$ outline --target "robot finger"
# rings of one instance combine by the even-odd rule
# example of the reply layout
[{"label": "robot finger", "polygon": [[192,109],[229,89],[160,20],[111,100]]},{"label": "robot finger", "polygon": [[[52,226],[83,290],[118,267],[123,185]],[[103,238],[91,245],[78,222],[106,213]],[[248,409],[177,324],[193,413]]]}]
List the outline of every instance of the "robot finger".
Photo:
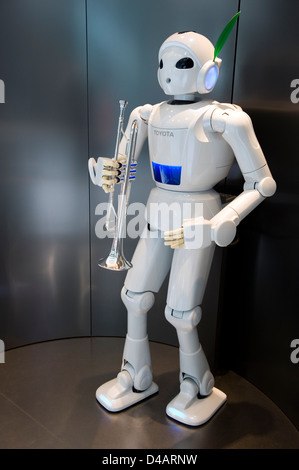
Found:
[{"label": "robot finger", "polygon": [[182,239],[180,240],[179,240],[175,242],[172,243],[171,248],[175,249],[178,248],[183,248],[185,247],[184,240]]},{"label": "robot finger", "polygon": [[111,185],[113,185],[119,182],[120,180],[120,179],[116,177],[104,176],[103,175],[101,182],[102,180],[102,184]]},{"label": "robot finger", "polygon": [[175,241],[165,241],[164,244],[165,246],[169,246],[173,249],[179,248],[183,248],[185,247],[183,238]]},{"label": "robot finger", "polygon": [[126,163],[127,158],[126,155],[118,155],[117,162],[120,166],[121,166]]},{"label": "robot finger", "polygon": [[121,162],[111,159],[107,158],[103,158],[103,167],[106,169],[117,169],[121,168],[122,165]]},{"label": "robot finger", "polygon": [[115,191],[114,190],[115,184],[116,184],[120,181],[119,180],[118,178],[113,178],[113,179],[105,177],[103,177],[101,181],[101,185],[104,190],[106,193]]},{"label": "robot finger", "polygon": [[110,169],[106,168],[108,167],[104,167],[104,169],[102,171],[102,175],[105,176],[111,177],[120,175],[121,173],[121,171],[117,169],[114,170]]},{"label": "robot finger", "polygon": [[179,229],[164,232],[164,237],[165,241],[171,241],[181,239],[183,238],[183,228],[179,228]]},{"label": "robot finger", "polygon": [[103,184],[102,187],[105,193],[109,193],[114,191],[114,186],[110,186],[106,184]]}]

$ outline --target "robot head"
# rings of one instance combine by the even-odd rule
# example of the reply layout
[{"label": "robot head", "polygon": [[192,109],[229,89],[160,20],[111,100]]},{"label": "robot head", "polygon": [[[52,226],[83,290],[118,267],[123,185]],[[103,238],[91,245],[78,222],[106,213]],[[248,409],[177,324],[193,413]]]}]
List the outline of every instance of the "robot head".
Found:
[{"label": "robot head", "polygon": [[172,34],[162,45],[159,51],[159,59],[158,80],[161,87],[166,95],[178,95],[196,93],[202,94],[211,92],[215,86],[218,79],[221,63],[221,59],[217,58],[213,61],[214,53],[214,47],[210,41],[205,37],[192,31]]}]

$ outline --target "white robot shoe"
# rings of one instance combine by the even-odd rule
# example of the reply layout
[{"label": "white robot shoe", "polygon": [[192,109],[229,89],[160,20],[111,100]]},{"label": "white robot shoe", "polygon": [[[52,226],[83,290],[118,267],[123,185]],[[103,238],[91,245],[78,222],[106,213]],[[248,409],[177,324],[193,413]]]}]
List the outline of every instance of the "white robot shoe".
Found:
[{"label": "white robot shoe", "polygon": [[175,420],[187,425],[196,426],[202,425],[210,419],[226,401],[227,397],[223,392],[214,387],[213,388],[211,394],[206,397],[198,398],[198,388],[194,381],[190,379],[186,379],[181,383],[180,392],[168,405],[166,409],[167,415]]},{"label": "white robot shoe", "polygon": [[118,412],[133,405],[158,392],[158,386],[153,382],[145,391],[135,391],[133,385],[133,381],[128,371],[124,370],[118,374],[116,378],[109,381],[99,387],[96,392],[96,399],[103,407],[112,412]]}]

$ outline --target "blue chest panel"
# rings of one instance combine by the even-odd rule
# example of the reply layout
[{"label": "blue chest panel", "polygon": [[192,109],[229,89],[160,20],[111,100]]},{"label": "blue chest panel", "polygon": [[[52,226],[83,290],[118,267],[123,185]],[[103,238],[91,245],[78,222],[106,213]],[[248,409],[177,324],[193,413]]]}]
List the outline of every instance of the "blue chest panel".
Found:
[{"label": "blue chest panel", "polygon": [[159,164],[154,162],[152,162],[153,172],[155,181],[159,183],[174,185],[180,185],[181,179],[181,171],[182,167],[180,166],[175,166]]}]

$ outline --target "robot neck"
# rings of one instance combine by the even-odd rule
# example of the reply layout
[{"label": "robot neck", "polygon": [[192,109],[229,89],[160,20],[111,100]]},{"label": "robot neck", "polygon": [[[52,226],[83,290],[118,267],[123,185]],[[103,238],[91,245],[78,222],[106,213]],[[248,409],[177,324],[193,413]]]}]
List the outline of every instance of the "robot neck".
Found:
[{"label": "robot neck", "polygon": [[183,105],[185,101],[186,102],[190,103],[198,101],[198,97],[195,96],[195,94],[184,94],[180,95],[174,95],[173,100],[173,102],[178,103],[182,103]]}]

